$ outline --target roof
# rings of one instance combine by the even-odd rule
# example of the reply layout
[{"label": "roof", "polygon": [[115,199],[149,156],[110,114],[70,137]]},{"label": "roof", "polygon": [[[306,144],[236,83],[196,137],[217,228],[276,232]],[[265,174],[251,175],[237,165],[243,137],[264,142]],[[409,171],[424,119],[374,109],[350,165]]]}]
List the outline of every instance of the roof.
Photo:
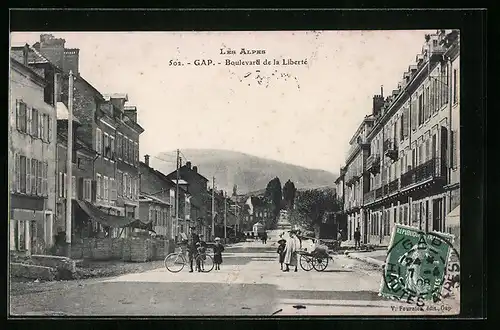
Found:
[{"label": "roof", "polygon": [[124,93],[110,93],[108,94],[103,94],[104,99],[107,101],[111,100],[112,99],[125,99],[125,101],[128,101],[128,94]]},{"label": "roof", "polygon": [[[168,178],[161,172],[145,164],[144,162],[140,161],[140,166],[146,169],[150,172],[155,175],[161,180],[172,188],[174,188],[176,186],[174,182]],[[183,187],[181,184],[179,187],[182,191],[183,193],[187,193],[187,187]]]},{"label": "roof", "polygon": [[171,205],[170,202],[171,201],[166,201],[161,199],[157,197],[156,196],[141,192],[139,199],[140,202],[154,202],[167,205]]},{"label": "roof", "polygon": [[[207,178],[202,175],[197,171],[196,172],[191,168],[189,168],[185,165],[184,165],[179,168],[181,174],[183,170],[187,170],[201,178],[205,181],[209,181]],[[168,174],[167,177],[171,178],[174,175],[176,175],[176,170],[174,170],[174,171]]]},{"label": "roof", "polygon": [[28,73],[35,82],[42,86],[42,87],[46,85],[47,82],[44,77],[43,77],[38,73],[28,66],[24,65],[23,63],[18,61],[15,57],[11,57],[11,63],[15,66],[21,68]]},{"label": "roof", "polygon": [[[68,120],[69,112],[68,108],[66,106],[63,102],[57,102],[56,108],[57,116],[57,120]],[[79,123],[77,124],[81,124],[81,123],[76,116],[73,116],[73,121]]]}]

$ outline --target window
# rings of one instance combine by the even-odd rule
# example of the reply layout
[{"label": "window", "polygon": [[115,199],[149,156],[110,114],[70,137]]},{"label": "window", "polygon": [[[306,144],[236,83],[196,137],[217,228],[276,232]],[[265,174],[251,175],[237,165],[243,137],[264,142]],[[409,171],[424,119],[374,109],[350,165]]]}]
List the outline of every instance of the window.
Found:
[{"label": "window", "polygon": [[134,161],[133,144],[131,139],[129,139],[128,144],[128,159],[129,163],[133,164]]},{"label": "window", "polygon": [[18,177],[17,184],[18,188],[17,190],[23,193],[26,193],[26,165],[27,161],[25,156],[19,156],[18,164],[19,162],[18,168],[19,172],[18,173]]},{"label": "window", "polygon": [[98,154],[102,154],[102,132],[98,127],[96,130],[96,145],[95,149]]},{"label": "window", "polygon": [[456,169],[458,165],[458,159],[457,152],[458,146],[457,135],[457,131],[451,131],[451,153],[452,151],[451,167],[452,169]]},{"label": "window", "polygon": [[48,163],[46,162],[44,162],[42,168],[42,193],[44,196],[48,196]]},{"label": "window", "polygon": [[120,160],[122,156],[122,137],[121,133],[118,133],[116,139],[116,155]]},{"label": "window", "polygon": [[454,69],[453,72],[453,102],[455,105],[458,101],[458,90],[457,85],[458,87],[457,74],[457,69]]},{"label": "window", "polygon": [[127,183],[128,183],[127,177],[127,173],[123,173],[123,195],[124,197],[128,197],[127,193],[128,191]]},{"label": "window", "polygon": [[47,119],[47,115],[45,114],[41,114],[40,117],[40,136],[42,140],[42,141],[47,142],[47,134],[48,136],[47,129],[47,124],[46,126]]},{"label": "window", "polygon": [[123,157],[125,162],[128,162],[128,140],[125,136],[123,142],[124,155]]},{"label": "window", "polygon": [[52,117],[48,115],[47,116],[47,141],[50,143],[52,140]]},{"label": "window", "polygon": [[448,95],[448,87],[446,83],[444,82],[448,81],[448,77],[447,68],[448,67],[444,66],[441,71],[440,81],[444,83],[440,83],[440,108],[447,104],[448,100],[447,101]]},{"label": "window", "polygon": [[91,180],[89,179],[84,179],[83,182],[84,185],[83,190],[83,199],[89,201],[91,200]]},{"label": "window", "polygon": [[36,188],[37,195],[41,196],[44,195],[43,183],[44,181],[44,167],[45,163],[38,161],[36,164],[36,175],[37,179]]},{"label": "window", "polygon": [[115,138],[112,136],[108,137],[110,138],[110,151],[111,153],[110,158],[114,160],[115,158]]},{"label": "window", "polygon": [[103,184],[101,179],[101,175],[99,174],[96,175],[97,179],[97,183],[96,196],[97,199],[102,199],[100,198],[104,197],[103,188]]},{"label": "window", "polygon": [[117,196],[121,196],[122,195],[123,187],[123,174],[122,172],[118,170],[116,176],[116,181]]},{"label": "window", "polygon": [[430,87],[426,87],[425,94],[425,107],[426,119],[430,118],[431,117],[430,100]]},{"label": "window", "polygon": [[16,127],[20,132],[27,133],[27,107],[25,103],[19,100],[16,103]]},{"label": "window", "polygon": [[418,125],[422,125],[424,121],[424,114],[423,103],[424,97],[423,99],[423,94],[420,94],[418,100]]},{"label": "window", "polygon": [[127,195],[130,199],[132,196],[132,184],[134,179],[133,178],[129,178],[128,187],[128,193]]},{"label": "window", "polygon": [[104,176],[103,193],[103,198],[105,201],[109,201],[109,180],[107,176]]},{"label": "window", "polygon": [[62,172],[59,172],[58,175],[58,186],[57,191],[58,189],[58,195],[59,197],[63,197],[62,192],[63,194],[63,177]]},{"label": "window", "polygon": [[410,109],[411,119],[411,126],[412,130],[416,130],[417,126],[418,114],[417,101],[417,97],[415,96],[412,100]]},{"label": "window", "polygon": [[110,156],[109,136],[107,133],[104,133],[104,157],[109,158]]}]

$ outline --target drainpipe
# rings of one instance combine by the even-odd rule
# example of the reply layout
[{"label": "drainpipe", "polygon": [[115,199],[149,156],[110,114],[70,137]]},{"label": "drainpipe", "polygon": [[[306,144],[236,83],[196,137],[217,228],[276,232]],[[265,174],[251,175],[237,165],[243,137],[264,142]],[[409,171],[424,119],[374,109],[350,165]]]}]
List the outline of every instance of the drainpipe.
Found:
[{"label": "drainpipe", "polygon": [[[448,133],[447,140],[448,150],[447,154],[448,158],[447,165],[447,178],[446,178],[448,185],[450,182],[452,168],[451,164],[452,160],[452,151],[453,153],[452,146],[452,111],[453,95],[452,97],[453,86],[452,81],[453,77],[452,73],[453,67],[450,57],[447,57],[448,67],[449,71],[448,72],[448,114]],[[451,191],[447,194],[449,195],[448,202],[448,209],[451,209]],[[444,213],[446,214],[447,209]]]}]

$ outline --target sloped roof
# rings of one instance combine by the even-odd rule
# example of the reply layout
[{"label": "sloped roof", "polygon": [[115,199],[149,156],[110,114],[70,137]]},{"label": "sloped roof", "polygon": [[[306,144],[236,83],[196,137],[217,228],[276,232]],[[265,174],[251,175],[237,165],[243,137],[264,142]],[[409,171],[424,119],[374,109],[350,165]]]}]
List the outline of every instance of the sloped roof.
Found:
[{"label": "sloped roof", "polygon": [[[65,104],[62,102],[57,102],[56,108],[57,120],[68,120],[69,115],[69,111]],[[73,121],[79,123],[77,124],[81,124],[81,123],[76,116],[73,116]]]}]

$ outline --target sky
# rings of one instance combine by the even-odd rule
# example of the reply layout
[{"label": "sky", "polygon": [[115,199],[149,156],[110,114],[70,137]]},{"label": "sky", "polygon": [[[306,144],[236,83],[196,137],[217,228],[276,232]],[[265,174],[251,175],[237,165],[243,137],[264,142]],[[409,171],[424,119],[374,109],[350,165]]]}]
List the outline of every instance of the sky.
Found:
[{"label": "sky", "polygon": [[[435,33],[435,29],[410,31],[324,31],[248,32],[56,32],[11,33],[11,46],[37,43],[41,33],[50,33],[66,40],[66,48],[80,48],[80,74],[102,93],[128,93],[129,105],[137,105],[139,123],[145,130],[140,139],[140,153],[153,155],[177,149],[205,148],[233,150],[310,168],[321,169],[336,173],[344,162],[350,140],[365,115],[371,114],[373,94],[379,94],[382,85],[386,96],[390,94],[422,49],[425,33]],[[226,61],[253,61],[258,59],[261,64],[252,66],[226,65]],[[265,54],[240,54],[241,49],[265,50]],[[221,48],[235,50],[236,54],[221,54]],[[211,65],[194,66],[196,58],[205,64],[213,61]],[[299,61],[285,66],[288,60]],[[263,62],[270,59],[270,66]],[[173,64],[179,61],[183,66]]]}]

